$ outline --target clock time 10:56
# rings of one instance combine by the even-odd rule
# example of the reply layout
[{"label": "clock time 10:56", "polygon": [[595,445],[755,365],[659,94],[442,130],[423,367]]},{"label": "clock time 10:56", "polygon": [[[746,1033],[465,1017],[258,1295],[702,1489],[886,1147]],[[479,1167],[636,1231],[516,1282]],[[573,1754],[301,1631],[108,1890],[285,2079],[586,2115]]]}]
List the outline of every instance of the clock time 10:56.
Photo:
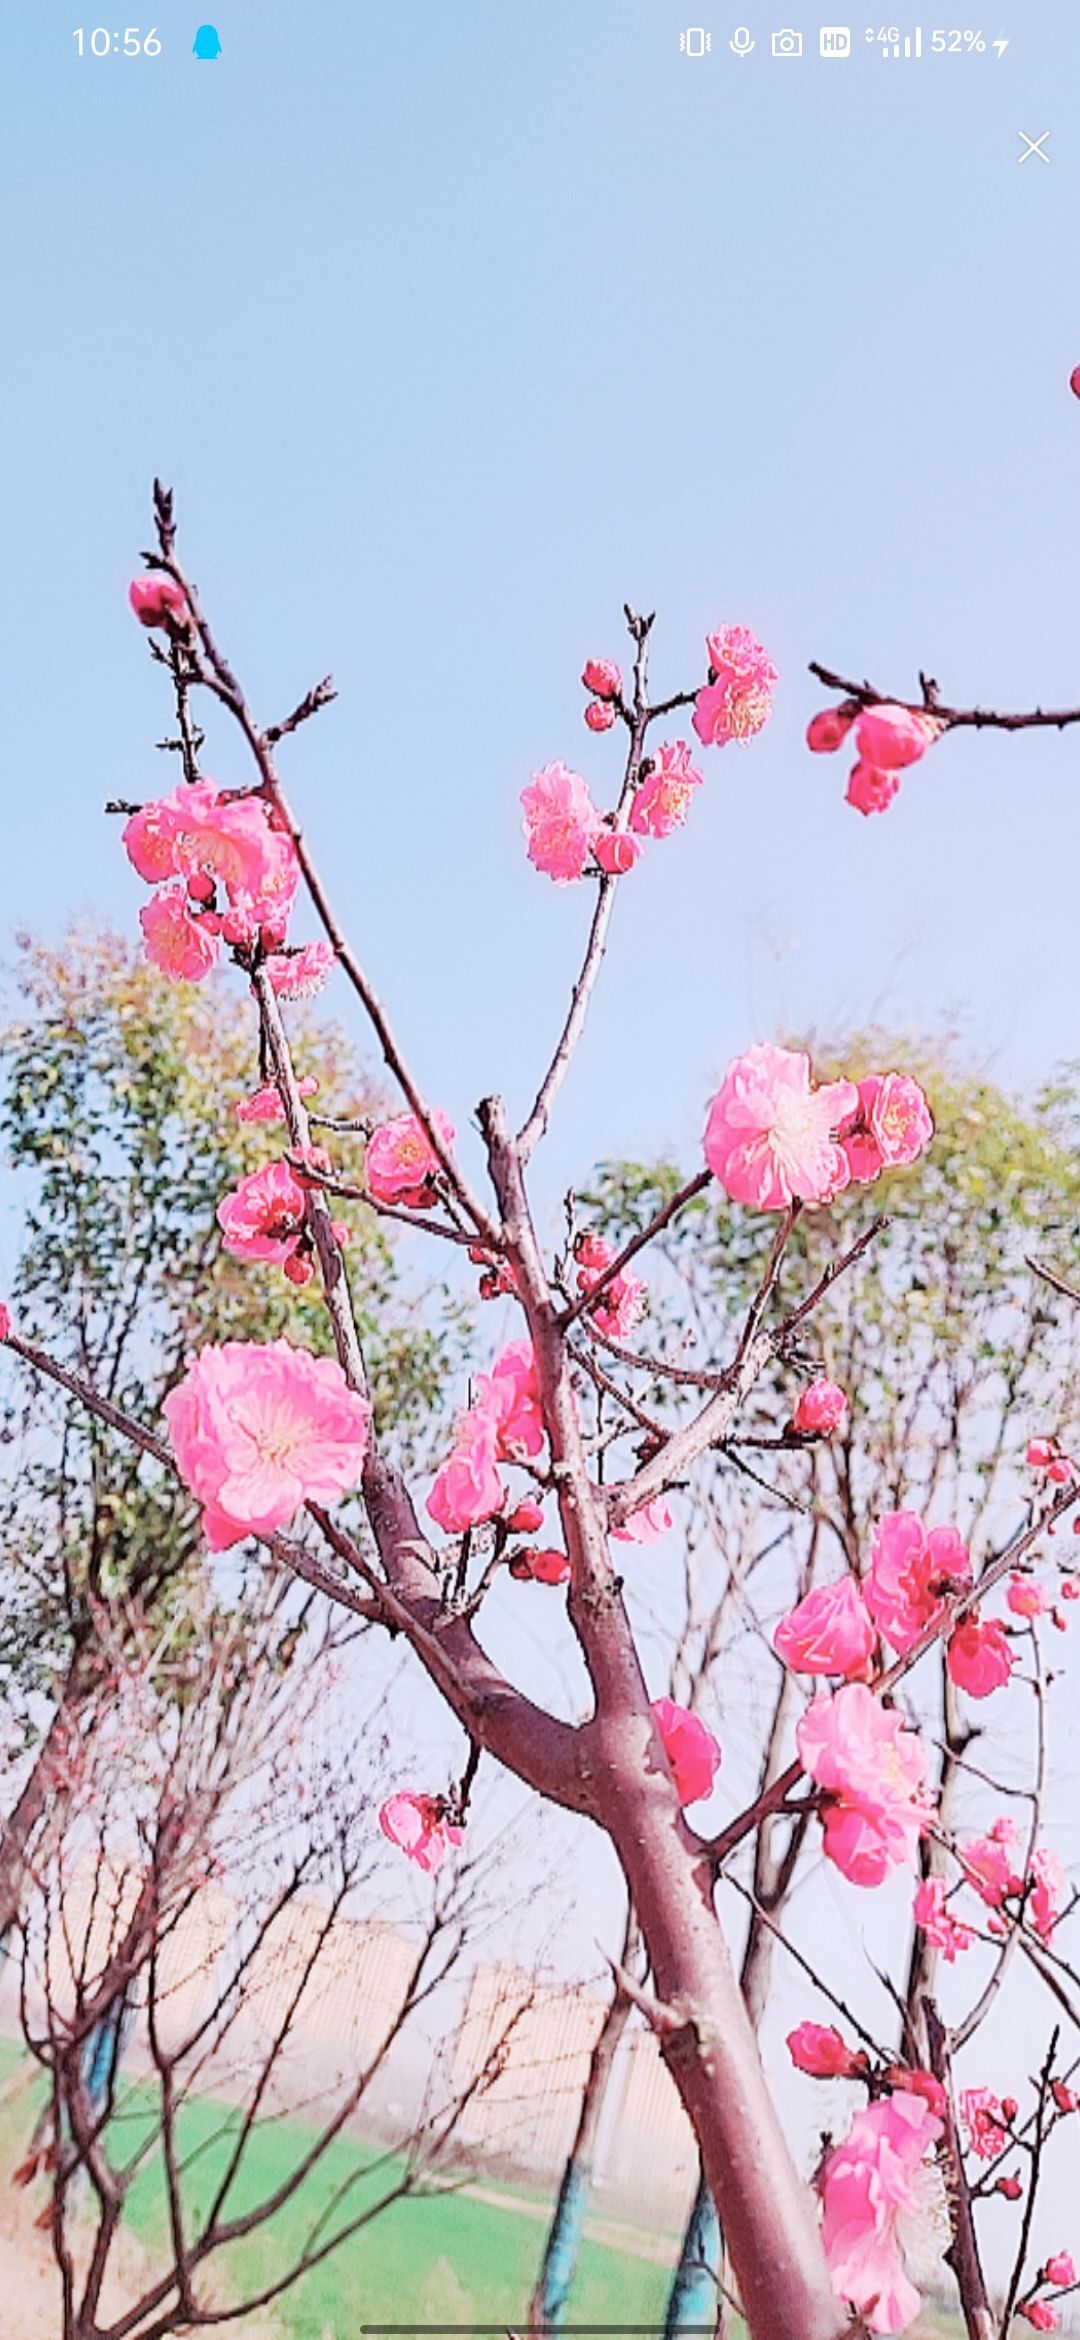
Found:
[{"label": "clock time 10:56", "polygon": [[96,57],[102,57],[112,54],[156,56],[161,53],[162,44],[155,27],[144,32],[139,28],[129,27],[117,32],[100,26],[87,33],[84,28],[76,28],[73,35],[78,56],[90,54]]}]

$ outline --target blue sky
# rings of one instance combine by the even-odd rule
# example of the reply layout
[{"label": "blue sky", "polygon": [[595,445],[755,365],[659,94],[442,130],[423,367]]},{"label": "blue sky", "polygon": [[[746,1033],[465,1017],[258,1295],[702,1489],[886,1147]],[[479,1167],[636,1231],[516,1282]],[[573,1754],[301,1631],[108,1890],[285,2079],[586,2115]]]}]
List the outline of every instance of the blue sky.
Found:
[{"label": "blue sky", "polygon": [[[696,1144],[708,1087],[733,1052],[787,1022],[829,1030],[877,1011],[897,1023],[966,1015],[974,1050],[1024,1079],[1078,1045],[1065,953],[1073,903],[1067,836],[1078,755],[1074,737],[953,739],[911,780],[888,818],[865,823],[842,804],[843,767],[805,754],[813,655],[902,689],[925,660],[958,700],[1080,699],[1075,613],[1080,555],[1080,409],[1066,387],[1080,344],[1073,264],[1078,161],[1057,94],[1080,66],[1080,32],[1049,5],[1026,5],[1005,55],[883,63],[860,38],[849,63],[772,61],[768,18],[748,7],[756,53],[739,63],[711,8],[712,56],[690,63],[676,45],[688,0],[544,0],[221,7],[218,63],[190,57],[197,12],[155,0],[161,58],[76,58],[71,17],[49,1],[8,24],[0,121],[7,231],[4,405],[10,451],[1,614],[8,676],[0,717],[8,812],[0,932],[98,908],[133,927],[139,895],[101,801],[161,789],[164,700],[124,601],[155,469],[176,485],[186,551],[232,658],[267,717],[332,667],[341,702],[286,752],[287,773],[346,917],[424,1076],[459,1124],[493,1085],[523,1104],[561,1010],[589,907],[585,888],[558,893],[525,865],[516,795],[539,763],[577,761],[600,797],[615,786],[614,746],[584,732],[577,676],[586,653],[619,653],[622,599],[657,608],[655,678],[665,688],[697,675],[705,629],[734,618],[757,628],[783,671],[773,726],[751,750],[713,754],[694,820],[624,887],[604,992],[550,1152],[549,1193],[603,1152]],[[1018,131],[1049,127],[1054,164],[1017,167]],[[223,778],[240,776],[236,743],[222,739],[213,759]]]}]

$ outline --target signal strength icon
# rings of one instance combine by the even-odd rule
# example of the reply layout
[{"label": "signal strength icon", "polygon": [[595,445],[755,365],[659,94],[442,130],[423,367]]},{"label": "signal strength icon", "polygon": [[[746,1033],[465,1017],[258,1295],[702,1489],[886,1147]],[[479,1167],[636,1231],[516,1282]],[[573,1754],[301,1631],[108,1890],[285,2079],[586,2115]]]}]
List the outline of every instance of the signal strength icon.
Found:
[{"label": "signal strength icon", "polygon": [[711,34],[701,27],[689,28],[680,35],[680,50],[692,57],[700,57],[711,50]]},{"label": "signal strength icon", "polygon": [[920,58],[922,54],[922,26],[915,28],[914,35],[905,35],[902,40],[898,37],[895,42],[885,44],[882,48],[882,57],[898,59]]}]

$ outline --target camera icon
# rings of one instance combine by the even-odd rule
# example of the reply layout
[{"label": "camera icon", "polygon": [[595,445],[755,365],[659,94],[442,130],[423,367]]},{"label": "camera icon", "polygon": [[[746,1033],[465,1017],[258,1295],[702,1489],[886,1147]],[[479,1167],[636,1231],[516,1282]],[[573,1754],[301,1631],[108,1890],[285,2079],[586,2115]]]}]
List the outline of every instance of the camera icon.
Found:
[{"label": "camera icon", "polygon": [[801,57],[803,50],[803,40],[801,32],[788,28],[783,28],[772,33],[772,56],[781,58],[792,57]]}]

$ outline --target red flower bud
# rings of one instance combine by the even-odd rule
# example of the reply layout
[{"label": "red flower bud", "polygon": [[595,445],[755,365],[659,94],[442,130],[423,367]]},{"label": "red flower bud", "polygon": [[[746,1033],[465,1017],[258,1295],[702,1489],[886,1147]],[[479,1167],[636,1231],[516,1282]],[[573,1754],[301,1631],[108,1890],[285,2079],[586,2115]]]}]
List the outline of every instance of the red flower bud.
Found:
[{"label": "red flower bud", "polygon": [[166,627],[171,619],[177,626],[186,628],[189,622],[188,608],[183,589],[171,578],[158,572],[132,581],[129,590],[129,602],[140,623],[149,628]]}]

